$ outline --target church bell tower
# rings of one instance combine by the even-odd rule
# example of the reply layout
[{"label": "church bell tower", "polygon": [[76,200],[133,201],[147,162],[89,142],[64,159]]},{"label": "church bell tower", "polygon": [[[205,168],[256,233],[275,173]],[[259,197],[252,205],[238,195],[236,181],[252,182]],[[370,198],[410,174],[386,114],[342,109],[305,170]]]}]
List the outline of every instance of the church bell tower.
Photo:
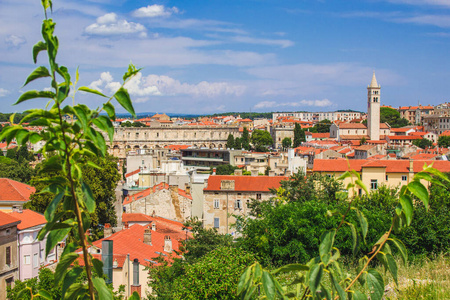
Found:
[{"label": "church bell tower", "polygon": [[370,84],[367,88],[368,94],[368,110],[367,112],[368,116],[367,123],[368,129],[368,133],[370,140],[378,141],[380,138],[380,85],[378,85],[375,75],[375,72],[373,72],[372,80]]}]

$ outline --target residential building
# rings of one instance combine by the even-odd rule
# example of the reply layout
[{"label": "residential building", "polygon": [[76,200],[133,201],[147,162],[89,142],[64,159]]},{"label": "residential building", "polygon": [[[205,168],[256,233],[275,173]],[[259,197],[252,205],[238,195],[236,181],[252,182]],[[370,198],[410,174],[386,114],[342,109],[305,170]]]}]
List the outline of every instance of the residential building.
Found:
[{"label": "residential building", "polygon": [[208,180],[207,186],[204,190],[204,197],[203,220],[205,228],[216,228],[220,234],[236,234],[236,228],[230,228],[236,221],[235,215],[247,215],[249,211],[248,205],[251,199],[262,200],[268,200],[274,196],[270,190],[280,188],[282,180],[288,180],[288,177],[282,176],[247,176],[225,175],[211,175]]},{"label": "residential building", "polygon": [[275,122],[281,117],[289,117],[294,118],[301,121],[305,121],[317,123],[317,122],[325,120],[329,120],[332,122],[337,121],[341,121],[348,122],[354,119],[359,119],[363,116],[361,112],[351,111],[333,111],[331,112],[277,112],[272,114],[273,123]]},{"label": "residential building", "polygon": [[18,254],[20,270],[19,271],[19,280],[25,280],[37,277],[41,266],[48,266],[57,262],[58,256],[57,258],[56,248],[51,250],[47,258],[45,256],[45,252],[47,237],[40,241],[37,239],[37,235],[47,222],[43,214],[41,214],[28,209],[22,210],[22,207],[16,208],[9,214],[17,219],[21,220],[21,223],[17,225],[18,233]]},{"label": "residential building", "polygon": [[188,148],[186,149],[181,149],[181,158],[183,162],[183,166],[187,168],[193,168],[197,169],[210,170],[211,167],[228,164],[233,164],[234,158],[237,155],[241,154],[243,150],[217,149],[205,149]]},{"label": "residential building", "polygon": [[[442,172],[450,172],[450,161],[413,160],[366,160],[362,159],[346,160],[342,159],[334,160],[332,163],[328,160],[315,159],[314,163],[313,172],[328,176],[332,176],[337,178],[347,171],[354,170],[360,174],[362,181],[368,190],[376,190],[380,185],[384,185],[392,187],[396,187],[404,185],[410,182],[415,174],[423,170],[424,164],[431,165],[433,162],[433,167]],[[351,178],[347,178],[343,181],[345,187],[351,180]],[[358,193],[363,192],[359,188]]]},{"label": "residential building", "polygon": [[400,117],[405,119],[407,120],[412,124],[422,124],[424,118],[434,114],[434,107],[430,105],[426,106],[419,105],[417,106],[409,106],[399,107],[398,112],[399,110],[400,116]]},{"label": "residential building", "polygon": [[0,211],[7,212],[11,212],[14,206],[18,205],[21,206],[30,200],[30,196],[35,192],[35,188],[26,184],[13,180],[6,178],[0,178]]},{"label": "residential building", "polygon": [[181,222],[184,222],[187,218],[191,217],[192,199],[189,188],[187,190],[181,189],[176,185],[170,185],[164,182],[162,182],[152,187],[144,190],[137,193],[126,196],[123,202],[124,212],[129,213],[139,213],[147,215],[155,214],[158,215]]},{"label": "residential building", "polygon": [[19,270],[18,247],[17,225],[22,221],[4,212],[0,211],[0,300],[6,300],[6,292],[7,286],[12,286],[15,280],[19,279]]}]

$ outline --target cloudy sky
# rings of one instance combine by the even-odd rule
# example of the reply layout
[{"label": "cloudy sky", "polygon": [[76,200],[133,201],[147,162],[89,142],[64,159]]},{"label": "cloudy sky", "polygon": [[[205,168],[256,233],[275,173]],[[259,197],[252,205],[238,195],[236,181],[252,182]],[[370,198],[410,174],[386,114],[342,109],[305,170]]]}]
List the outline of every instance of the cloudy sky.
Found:
[{"label": "cloudy sky", "polygon": [[[67,66],[74,76],[77,66],[80,71],[80,84],[96,88],[107,94],[114,93],[130,61],[144,70],[127,85],[137,112],[206,113],[237,111],[326,111],[340,109],[366,110],[366,89],[374,70],[381,88],[382,103],[392,106],[441,103],[448,100],[448,84],[450,76],[450,0],[200,0],[194,1],[54,0],[52,17],[56,23],[56,32],[60,40],[59,64]],[[17,106],[11,106],[20,94],[28,89],[42,89],[50,85],[44,78],[22,89],[26,77],[36,66],[32,64],[31,48],[40,39],[40,30],[43,13],[38,0],[0,0],[0,112],[22,111],[32,107],[43,107],[47,102],[43,100],[26,102]],[[98,106],[103,100],[80,92],[76,101]],[[46,56],[40,55],[38,65],[46,64]]]}]

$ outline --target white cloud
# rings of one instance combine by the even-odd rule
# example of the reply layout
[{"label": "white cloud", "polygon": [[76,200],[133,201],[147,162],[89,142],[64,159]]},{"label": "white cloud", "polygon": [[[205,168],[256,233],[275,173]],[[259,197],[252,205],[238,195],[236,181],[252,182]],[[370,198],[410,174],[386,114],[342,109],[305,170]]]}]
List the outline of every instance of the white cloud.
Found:
[{"label": "white cloud", "polygon": [[[125,86],[128,90],[129,94],[133,96],[140,97],[135,102],[145,102],[149,100],[148,96],[164,96],[187,95],[197,97],[205,97],[212,98],[225,95],[232,96],[241,96],[245,91],[245,87],[240,85],[235,85],[224,82],[211,82],[203,81],[197,84],[193,84],[183,83],[168,76],[162,75],[149,75],[143,78],[142,73],[139,73],[129,81]],[[115,82],[109,72],[105,72],[101,74],[100,79],[93,81],[90,85],[90,87],[95,89],[113,94],[120,86],[120,82]]]},{"label": "white cloud", "polygon": [[215,20],[203,19],[205,20],[197,19],[152,19],[151,22],[152,27],[157,28],[179,29],[188,30],[193,30],[215,32],[241,34],[248,34],[245,30],[240,29],[237,25],[233,23]]},{"label": "white cloud", "polygon": [[4,97],[8,95],[10,92],[8,90],[1,88],[0,89],[0,97]]},{"label": "white cloud", "polygon": [[176,14],[179,13],[179,9],[177,7],[167,8],[163,6],[165,5],[159,5],[155,4],[153,5],[149,5],[146,7],[142,7],[138,9],[133,12],[133,16],[138,17],[147,17],[151,18],[158,17],[168,17],[172,15],[172,14]]},{"label": "white cloud", "polygon": [[127,21],[123,19],[119,19],[115,13],[109,13],[104,15],[97,18],[97,22],[86,27],[85,32],[90,35],[110,36],[117,35],[133,34],[137,33],[141,37],[146,37],[146,28],[141,24]]},{"label": "white cloud", "polygon": [[289,102],[281,103],[274,101],[264,101],[257,103],[254,107],[254,108],[259,109],[271,108],[282,107],[302,107],[306,106],[325,107],[329,107],[335,105],[330,100],[326,99],[321,99],[323,100],[303,100],[295,102]]},{"label": "white cloud", "polygon": [[450,16],[448,15],[419,15],[417,16],[401,18],[397,19],[396,21],[404,23],[413,23],[427,25],[433,25],[439,27],[445,28],[449,28],[450,26]]},{"label": "white cloud", "polygon": [[279,46],[283,48],[286,48],[294,45],[294,42],[293,42],[289,40],[273,39],[268,39],[254,38],[247,36],[237,36],[232,38],[233,41],[241,43],[253,44],[264,45]]},{"label": "white cloud", "polygon": [[25,37],[16,35],[9,35],[5,38],[5,42],[9,47],[18,48],[22,45],[26,43],[26,41]]},{"label": "white cloud", "polygon": [[446,6],[450,7],[450,2],[447,0],[388,0],[389,2],[394,3],[406,4],[413,5],[422,5],[420,6],[426,5],[445,6]]}]

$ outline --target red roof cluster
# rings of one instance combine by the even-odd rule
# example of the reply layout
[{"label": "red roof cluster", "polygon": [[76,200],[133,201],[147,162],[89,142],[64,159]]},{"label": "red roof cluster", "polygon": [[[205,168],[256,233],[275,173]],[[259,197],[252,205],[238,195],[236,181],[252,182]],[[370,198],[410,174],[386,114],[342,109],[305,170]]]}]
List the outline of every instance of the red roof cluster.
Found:
[{"label": "red roof cluster", "polygon": [[208,180],[208,184],[204,191],[221,191],[221,184],[222,180],[233,180],[235,186],[234,191],[245,192],[269,192],[269,189],[273,188],[276,189],[280,187],[282,180],[288,180],[288,177],[284,176],[247,176],[225,175],[211,175]]},{"label": "red roof cluster", "polygon": [[0,201],[21,201],[25,202],[29,201],[31,194],[35,193],[35,188],[26,184],[6,178],[0,178]]},{"label": "red roof cluster", "polygon": [[25,209],[21,211],[23,212],[14,212],[8,213],[12,216],[20,220],[21,220],[21,222],[18,226],[18,230],[22,230],[40,225],[46,224],[47,222],[46,218],[41,214],[36,212],[29,209]]},{"label": "red roof cluster", "polygon": [[9,225],[11,226],[15,224],[19,224],[21,221],[18,219],[14,217],[7,213],[0,211],[0,227],[7,226],[5,225]]},{"label": "red roof cluster", "polygon": [[[125,205],[137,200],[141,199],[141,198],[149,196],[151,194],[164,189],[168,190],[170,186],[166,183],[162,182],[158,184],[145,190],[138,193],[132,195],[128,195],[124,200],[123,205]],[[188,198],[192,200],[192,196],[189,194],[187,194],[185,190],[179,189],[178,190],[178,194],[182,196]]]}]

